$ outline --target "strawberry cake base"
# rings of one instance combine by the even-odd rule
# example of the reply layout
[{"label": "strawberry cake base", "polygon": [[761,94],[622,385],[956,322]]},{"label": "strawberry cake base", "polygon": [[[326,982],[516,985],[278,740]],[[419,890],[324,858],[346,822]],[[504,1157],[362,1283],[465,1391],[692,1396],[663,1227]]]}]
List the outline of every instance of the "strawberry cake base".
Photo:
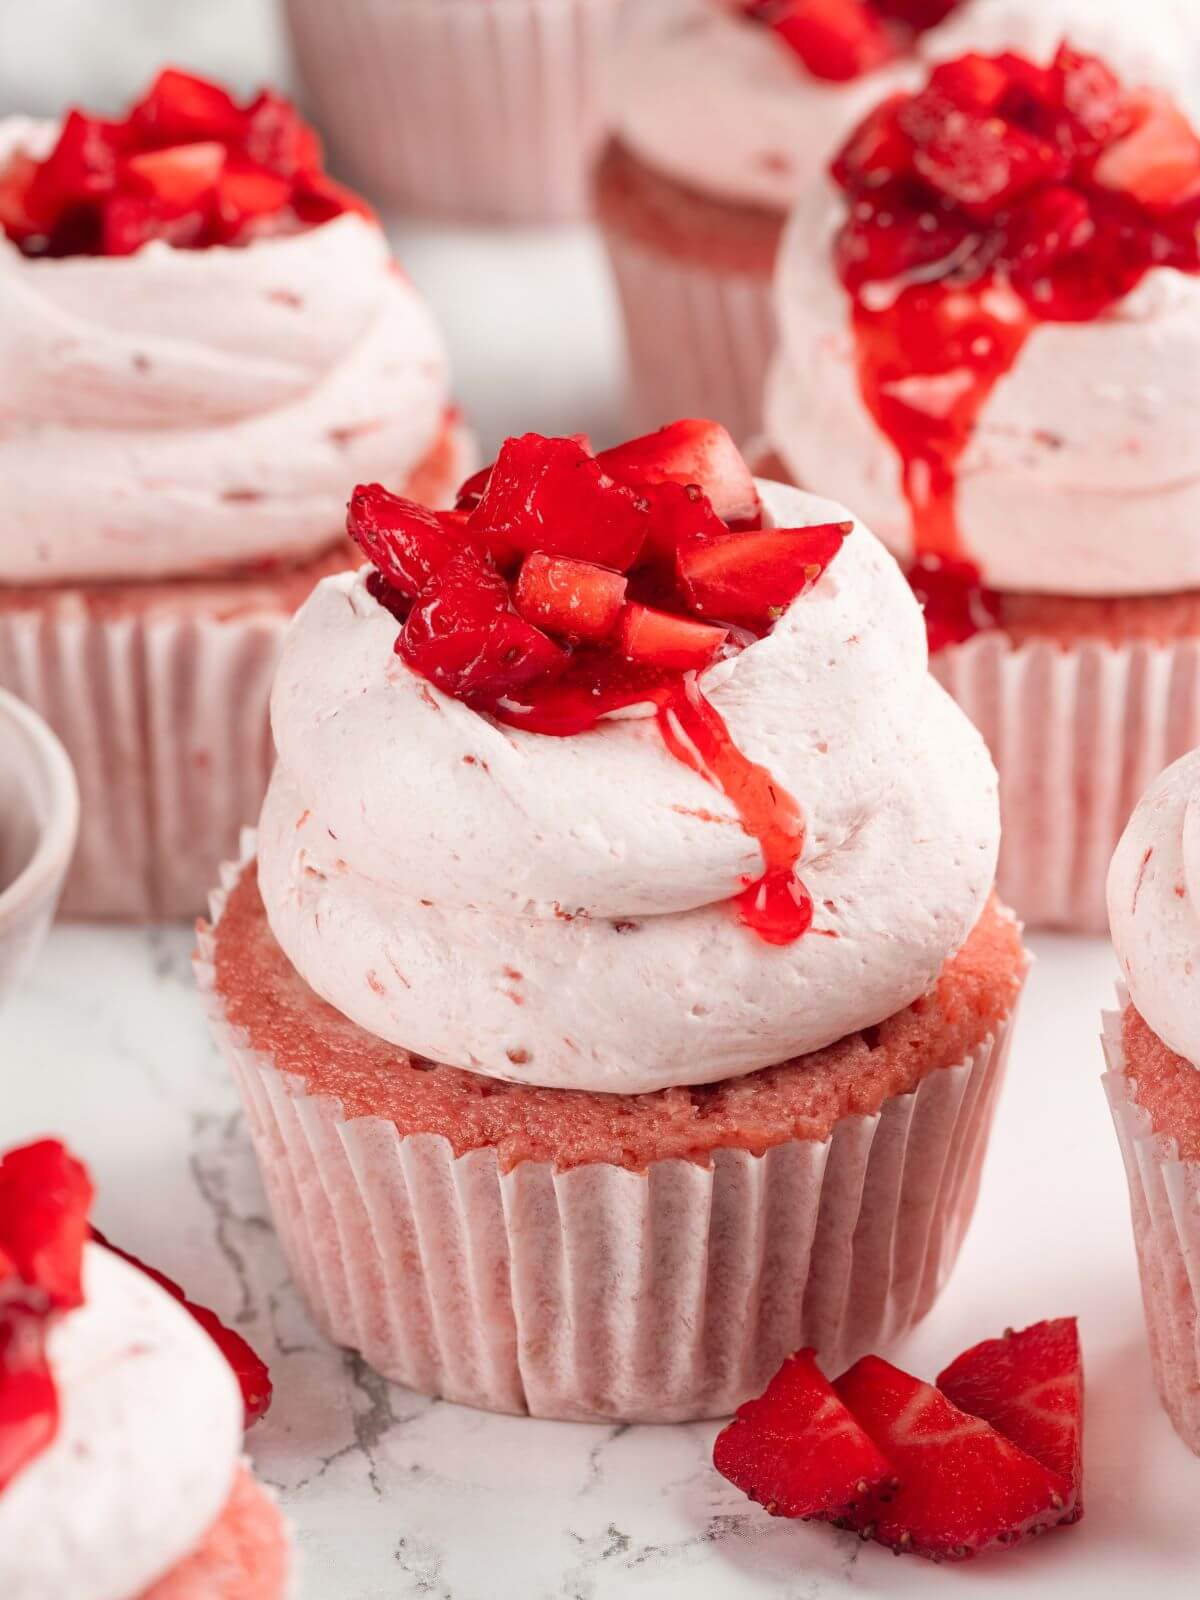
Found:
[{"label": "strawberry cake base", "polygon": [[[1200,590],[1178,594],[1097,598],[1019,593],[999,594],[997,625],[933,653],[929,667],[983,734],[999,772],[1003,829],[997,890],[1029,927],[1102,935],[1109,931],[1104,889],[1110,860],[1137,801],[1160,771],[1200,745]],[[776,454],[762,449],[747,454],[758,475],[792,481]]]},{"label": "strawberry cake base", "polygon": [[763,1386],[790,1350],[812,1344],[833,1369],[903,1333],[929,1309],[954,1263],[974,1206],[984,1150],[1026,962],[1016,924],[994,903],[930,995],[880,1025],[800,1060],[721,1084],[628,1097],[512,1085],[410,1056],[366,1033],[313,994],[274,941],[259,894],[250,837],[240,864],[226,868],[209,925],[201,924],[196,971],[215,1034],[242,1093],[275,1221],[299,1282],[326,1334],[408,1387],[486,1409],[564,1419],[681,1420],[726,1414]]},{"label": "strawberry cake base", "polygon": [[1126,1169],[1152,1365],[1160,1398],[1177,1432],[1193,1452],[1200,1454],[1200,1215],[1200,1069],[1174,1053],[1122,996],[1123,1010],[1104,1016],[1104,1048],[1109,1069],[1104,1080]]},{"label": "strawberry cake base", "polygon": [[637,419],[646,428],[660,425],[664,416],[708,416],[723,423],[737,440],[748,438],[761,426],[763,391],[776,336],[772,283],[775,261],[786,218],[782,212],[712,199],[658,174],[614,140],[603,155],[596,177],[596,202],[624,313]]},{"label": "strawberry cake base", "polygon": [[[61,904],[66,916],[130,920],[191,917],[202,911],[219,864],[236,850],[241,827],[258,814],[274,759],[267,706],[276,663],[288,621],[319,579],[361,559],[348,541],[338,538],[321,556],[298,565],[263,567],[223,576],[182,580],[0,589],[0,684],[36,709],[61,738],[75,766],[82,800],[80,838]],[[469,452],[458,424],[449,421],[442,437],[409,481],[406,493],[444,504],[469,466]]]},{"label": "strawberry cake base", "polygon": [[141,1596],[139,1600],[284,1600],[289,1591],[290,1557],[288,1539],[283,1519],[275,1503],[244,1468],[239,1473],[225,1511],[197,1550]]}]

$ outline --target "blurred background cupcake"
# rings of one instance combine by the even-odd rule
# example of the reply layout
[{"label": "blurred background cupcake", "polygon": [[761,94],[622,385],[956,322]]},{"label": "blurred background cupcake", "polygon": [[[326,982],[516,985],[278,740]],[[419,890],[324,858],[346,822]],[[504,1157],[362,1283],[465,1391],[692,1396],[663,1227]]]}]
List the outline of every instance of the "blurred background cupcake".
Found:
[{"label": "blurred background cupcake", "polygon": [[60,124],[13,117],[0,124],[0,337],[5,353],[5,394],[0,410],[0,684],[35,706],[60,735],[76,766],[83,798],[81,838],[63,907],[76,916],[190,916],[201,908],[212,871],[257,809],[270,767],[267,691],[285,621],[321,574],[347,564],[343,514],[348,485],[368,477],[437,501],[461,478],[469,447],[450,401],[447,359],[431,314],[395,262],[372,209],[325,173],[319,141],[286,100],[266,90],[240,103],[214,82],[167,70],[119,121],[72,111]]},{"label": "blurred background cupcake", "polygon": [[[1004,834],[1000,890],[1030,924],[1103,932],[1105,867],[1137,796],[1164,765],[1200,741],[1200,496],[1193,444],[1200,421],[1200,143],[1184,112],[1161,91],[1125,85],[1106,61],[1067,46],[1045,56],[965,56],[937,68],[922,92],[882,102],[845,144],[836,161],[837,200],[814,189],[793,217],[781,252],[777,296],[783,334],[768,393],[768,436],[794,482],[827,481],[858,504],[907,568],[928,615],[933,669],[984,732],[1000,770]],[[1175,40],[1182,61],[1198,24]]]},{"label": "blurred background cupcake", "polygon": [[[919,84],[931,62],[974,50],[1020,49],[1051,52],[1067,31],[1093,43],[1119,33],[1137,53],[1154,48],[1181,75],[1200,72],[1200,43],[1185,57],[1186,0],[1151,0],[1133,16],[1124,5],[1087,0],[661,0],[629,10],[614,40],[611,89],[613,136],[598,170],[598,207],[624,306],[638,422],[689,412],[718,417],[743,443],[760,427],[764,376],[776,336],[770,280],[787,215],[797,202],[824,185],[828,162],[849,130],[887,95]],[[1159,19],[1155,46],[1142,45],[1148,12]]]},{"label": "blurred background cupcake", "polygon": [[323,124],[352,177],[378,199],[405,212],[465,221],[551,222],[581,217],[588,209],[588,173],[605,128],[600,78],[605,46],[622,0],[285,0],[294,52]]}]

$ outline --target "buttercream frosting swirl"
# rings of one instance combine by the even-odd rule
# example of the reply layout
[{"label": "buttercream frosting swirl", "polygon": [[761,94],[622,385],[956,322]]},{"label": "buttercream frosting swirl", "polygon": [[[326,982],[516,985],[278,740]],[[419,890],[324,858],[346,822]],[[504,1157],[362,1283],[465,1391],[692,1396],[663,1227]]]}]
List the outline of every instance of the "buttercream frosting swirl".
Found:
[{"label": "buttercream frosting swirl", "polygon": [[[370,1032],[421,1055],[506,1079],[556,1087],[637,1092],[731,1077],[808,1052],[896,1012],[925,992],[974,926],[992,885],[999,835],[995,773],[978,734],[929,676],[922,616],[896,565],[865,527],[856,526],[830,567],[761,640],[703,673],[700,684],[746,757],[765,766],[803,809],[807,837],[798,870],[818,909],[814,930],[786,948],[764,944],[738,922],[729,903],[762,861],[730,802],[666,750],[650,707],[605,719],[591,732],[560,740],[501,726],[418,677],[394,654],[395,620],[373,600],[360,573],[323,581],[294,622],[276,682],[271,715],[281,759],[260,820],[259,879],[272,931],[312,989]],[[792,489],[761,485],[775,525],[797,527],[847,519],[842,508]]]},{"label": "buttercream frosting swirl", "polygon": [[[398,488],[435,445],[445,425],[449,387],[447,357],[429,309],[394,262],[380,226],[358,214],[345,214],[321,226],[244,245],[187,252],[155,241],[131,257],[27,258],[0,233],[0,481],[0,582],[17,584],[191,576],[273,561],[300,561],[328,547],[340,534],[348,483],[379,479]],[[53,126],[12,119],[0,125],[0,166],[18,148],[41,154],[53,138]]]},{"label": "buttercream frosting swirl", "polygon": [[38,1600],[69,1595],[75,1600],[134,1600],[193,1551],[221,1513],[234,1483],[242,1440],[242,1401],[233,1373],[216,1346],[189,1313],[144,1274],[97,1245],[89,1245],[84,1255],[84,1306],[63,1316],[49,1335],[49,1358],[60,1402],[60,1424],[53,1442],[20,1472],[0,1497],[0,1590],[7,1600]]},{"label": "buttercream frosting swirl", "polygon": [[1108,879],[1108,905],[1113,942],[1134,1005],[1155,1033],[1175,1052],[1200,1068],[1200,886],[1200,749],[1185,756],[1163,772],[1138,804],[1114,855]]}]

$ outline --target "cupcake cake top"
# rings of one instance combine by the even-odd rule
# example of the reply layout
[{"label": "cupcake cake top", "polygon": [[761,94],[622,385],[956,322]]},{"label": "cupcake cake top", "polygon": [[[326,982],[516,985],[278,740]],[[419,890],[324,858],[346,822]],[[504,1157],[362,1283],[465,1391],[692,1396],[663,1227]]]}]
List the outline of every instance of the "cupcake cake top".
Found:
[{"label": "cupcake cake top", "polygon": [[[937,67],[922,90],[887,98],[853,133],[832,166],[843,197],[832,221],[824,198],[799,209],[785,241],[778,277],[784,348],[773,375],[768,410],[772,435],[793,470],[802,475],[814,462],[864,486],[865,501],[888,543],[923,569],[973,571],[1001,590],[1097,595],[1163,592],[1200,583],[1200,491],[1191,444],[1200,416],[1200,249],[1200,139],[1177,105],[1159,90],[1128,89],[1104,61],[1064,44],[1045,66],[1018,55],[965,56]],[[817,392],[825,408],[818,420],[810,407]]]},{"label": "cupcake cake top", "polygon": [[787,211],[807,194],[839,140],[886,94],[917,88],[931,63],[972,51],[1018,49],[1035,56],[1049,55],[1066,32],[1090,49],[1117,50],[1137,75],[1183,88],[1199,55],[1185,0],[1150,0],[1133,15],[1124,0],[660,0],[655,5],[632,8],[617,37],[612,89],[617,133],[630,150],[654,169],[706,195]]},{"label": "cupcake cake top", "polygon": [[271,714],[281,760],[261,820],[258,877],[278,943],[314,990],[371,1033],[428,1058],[521,1083],[633,1092],[736,1076],[811,1051],[896,1012],[924,993],[975,925],[992,884],[998,840],[995,773],[976,733],[929,676],[921,613],[893,560],[841,506],[753,479],[724,429],[693,420],[595,456],[586,441],[528,436],[507,441],[494,465],[465,486],[457,512],[434,515],[368,485],[354,493],[348,525],[375,567],[323,582],[294,623],[276,681]]},{"label": "cupcake cake top", "polygon": [[1138,804],[1113,857],[1107,888],[1112,939],[1134,1006],[1160,1039],[1187,1061],[1200,1067],[1200,1020],[1196,976],[1200,969],[1200,751],[1193,751],[1163,772]]},{"label": "cupcake cake top", "polygon": [[46,1141],[11,1152],[0,1161],[0,1584],[8,1600],[43,1600],[47,1595],[73,1594],[84,1600],[134,1600],[193,1551],[216,1521],[231,1494],[240,1463],[244,1407],[230,1364],[194,1316],[140,1269],[89,1238],[90,1183],[83,1168],[56,1142]]},{"label": "cupcake cake top", "polygon": [[318,140],[286,102],[267,91],[240,107],[219,86],[167,70],[121,122],[107,122],[72,110],[59,126],[0,120],[0,340],[6,382],[0,404],[0,583],[27,585],[193,577],[308,560],[338,540],[345,482],[385,472],[400,485],[438,443],[446,428],[450,376],[442,343],[426,305],[398,268],[370,209],[324,174]]}]

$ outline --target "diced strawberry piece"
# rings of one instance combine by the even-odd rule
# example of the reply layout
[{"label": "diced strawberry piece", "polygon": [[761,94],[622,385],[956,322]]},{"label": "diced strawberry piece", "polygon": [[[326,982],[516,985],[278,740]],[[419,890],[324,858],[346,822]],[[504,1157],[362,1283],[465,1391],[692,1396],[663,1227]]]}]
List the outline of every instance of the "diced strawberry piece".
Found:
[{"label": "diced strawberry piece", "polygon": [[226,239],[233,240],[260,219],[275,216],[287,207],[291,198],[290,182],[238,156],[230,156],[226,160],[217,185],[216,210],[220,230]]},{"label": "diced strawberry piece", "polygon": [[565,668],[567,656],[545,635],[510,610],[508,585],[486,556],[469,546],[459,551],[425,586],[413,607],[396,644],[396,651],[408,664],[448,694],[466,699],[498,698],[535,680],[554,677]]},{"label": "diced strawberry piece", "polygon": [[0,1315],[5,1306],[18,1302],[39,1311],[73,1309],[82,1304],[82,1251],[88,1235],[88,1214],[94,1192],[85,1169],[58,1141],[46,1140],[10,1151],[0,1162]]},{"label": "diced strawberry piece", "polygon": [[728,525],[715,512],[706,494],[694,485],[665,482],[657,485],[647,485],[638,491],[647,501],[650,513],[649,532],[638,565],[642,567],[653,566],[673,573],[677,551],[682,545],[699,538],[715,538],[728,533]]},{"label": "diced strawberry piece", "polygon": [[547,554],[571,556],[622,571],[628,571],[637,560],[647,537],[650,521],[648,503],[627,486],[615,482],[581,446],[569,439],[549,439],[530,434],[504,442],[481,499],[469,518],[469,529],[525,554],[537,550]]},{"label": "diced strawberry piece", "polygon": [[947,112],[939,96],[920,96],[901,114],[900,122],[914,137],[913,168],[934,190],[959,205],[973,218],[988,219],[1039,185],[1067,177],[1067,161],[1058,149],[1020,127],[991,116],[957,109]]},{"label": "diced strawberry piece", "polygon": [[917,216],[893,209],[889,189],[883,189],[878,200],[862,200],[839,231],[835,243],[835,259],[839,274],[848,288],[856,289],[867,283],[900,283],[906,280],[925,281],[948,274],[951,269],[966,275],[983,252],[984,242],[968,220],[961,215],[931,211]]},{"label": "diced strawberry piece", "polygon": [[740,1406],[733,1421],[717,1436],[712,1457],[716,1470],[772,1515],[791,1518],[839,1518],[848,1516],[873,1493],[885,1496],[895,1492],[893,1466],[866,1433],[819,1370],[813,1349],[804,1349],[789,1357],[761,1397]]},{"label": "diced strawberry piece", "polygon": [[681,419],[655,432],[600,453],[597,459],[603,471],[621,483],[636,487],[669,483],[697,487],[706,495],[716,515],[727,524],[756,524],[761,516],[761,504],[752,473],[727,430],[719,424],[705,419]]},{"label": "diced strawberry piece", "polygon": [[1169,210],[1195,200],[1200,194],[1200,141],[1183,112],[1165,97],[1147,93],[1138,99],[1135,126],[1102,153],[1094,166],[1094,180],[1104,188],[1124,193],[1146,208]]},{"label": "diced strawberry piece", "polygon": [[267,1366],[242,1337],[224,1324],[213,1312],[190,1301],[181,1287],[166,1275],[113,1244],[96,1229],[90,1234],[95,1242],[139,1270],[183,1306],[220,1349],[233,1371],[241,1389],[245,1411],[245,1426],[248,1430],[265,1415],[271,1404],[273,1388]]},{"label": "diced strawberry piece", "polygon": [[894,57],[895,47],[877,12],[862,0],[790,0],[784,9],[770,9],[766,14],[770,26],[800,58],[810,75],[826,81],[847,82],[878,68]]},{"label": "diced strawberry piece", "polygon": [[126,158],[126,172],[147,195],[172,214],[179,214],[201,204],[215,190],[226,162],[226,148],[217,142],[204,142],[138,153]]},{"label": "diced strawberry piece", "polygon": [[950,104],[964,110],[987,113],[997,110],[1010,88],[1010,78],[1002,63],[996,59],[975,53],[969,53],[963,56],[937,65],[929,77],[929,91],[942,96]]},{"label": "diced strawberry piece", "polygon": [[1044,272],[1060,259],[1084,247],[1095,234],[1091,207],[1086,197],[1077,190],[1064,186],[1052,186],[1033,195],[1017,213],[1009,227],[1007,253],[1017,272],[1028,277]]},{"label": "diced strawberry piece", "polygon": [[299,176],[313,178],[320,174],[322,165],[322,147],[316,131],[304,122],[296,109],[289,101],[270,91],[263,91],[250,105],[244,115],[245,126],[242,147],[249,161],[289,180]]},{"label": "diced strawberry piece", "polygon": [[899,113],[908,102],[905,95],[893,95],[867,116],[851,134],[834,161],[831,170],[835,181],[844,189],[875,188],[907,176],[912,170],[911,142],[899,125]]},{"label": "diced strawberry piece", "polygon": [[391,585],[408,598],[415,598],[432,578],[463,548],[462,530],[422,504],[394,494],[377,484],[357,486],[351,497],[347,517],[347,533]]},{"label": "diced strawberry piece", "polygon": [[1044,1322],[979,1344],[963,1354],[938,1377],[938,1387],[959,1410],[984,1420],[1010,1441],[1066,1481],[1070,1488],[1059,1521],[1072,1524],[1082,1516],[1083,1369],[1077,1322],[1073,1317]]},{"label": "diced strawberry piece", "polygon": [[900,1486],[890,1502],[873,1495],[847,1519],[863,1535],[898,1551],[910,1551],[937,1560],[963,1560],[989,1548],[1016,1544],[1058,1523],[1071,1490],[1067,1480],[1024,1452],[981,1419],[963,1413],[937,1390],[874,1356],[866,1356],[834,1383],[834,1390],[894,1468]]},{"label": "diced strawberry piece", "polygon": [[679,549],[676,563],[680,586],[691,608],[704,617],[754,628],[766,628],[821,577],[853,528],[852,522],[795,529],[769,529],[693,541]]},{"label": "diced strawberry piece", "polygon": [[220,85],[191,74],[168,68],[161,72],[144,98],[132,109],[129,120],[144,147],[167,146],[203,140],[213,140],[236,145],[244,135],[245,117],[232,98]]},{"label": "diced strawberry piece", "polygon": [[620,649],[628,660],[674,672],[702,670],[714,660],[728,637],[728,630],[691,620],[634,602],[625,606],[620,623]]},{"label": "diced strawberry piece", "polygon": [[155,200],[132,194],[117,194],[106,203],[103,213],[102,236],[103,254],[115,257],[134,254],[150,241],[161,241],[179,248],[197,247],[203,240],[208,224],[207,212],[195,208],[179,214],[171,212]]},{"label": "diced strawberry piece", "polygon": [[1065,115],[1070,147],[1077,154],[1097,151],[1127,130],[1133,115],[1129,99],[1116,75],[1099,58],[1079,52],[1064,43],[1058,51],[1052,68],[1053,80],[1046,93],[1058,101]]},{"label": "diced strawberry piece", "polygon": [[89,117],[75,110],[68,113],[53,151],[39,167],[30,187],[29,202],[35,214],[55,219],[66,206],[99,201],[115,192],[118,184],[119,163],[124,143],[124,132],[118,125]]},{"label": "diced strawberry piece", "polygon": [[628,585],[627,578],[606,568],[565,557],[553,557],[536,552],[525,558],[515,587],[514,602],[521,615],[532,624],[564,639],[601,642],[611,635],[620,617]]}]

